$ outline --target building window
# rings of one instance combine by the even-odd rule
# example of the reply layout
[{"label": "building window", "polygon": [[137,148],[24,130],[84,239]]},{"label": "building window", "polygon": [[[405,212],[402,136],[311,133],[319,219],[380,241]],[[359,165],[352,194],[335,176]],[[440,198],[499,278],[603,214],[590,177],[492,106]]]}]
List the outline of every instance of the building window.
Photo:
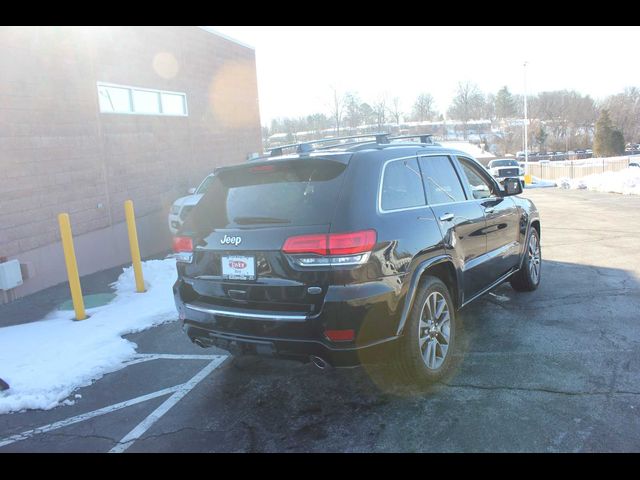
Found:
[{"label": "building window", "polygon": [[145,115],[188,116],[186,93],[173,92],[103,83],[97,82],[100,111],[104,113],[136,114]]}]

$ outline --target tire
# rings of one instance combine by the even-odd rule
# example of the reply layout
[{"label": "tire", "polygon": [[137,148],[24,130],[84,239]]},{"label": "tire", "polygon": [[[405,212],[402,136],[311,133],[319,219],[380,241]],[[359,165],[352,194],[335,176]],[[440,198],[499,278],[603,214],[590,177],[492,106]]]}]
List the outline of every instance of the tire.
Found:
[{"label": "tire", "polygon": [[[452,368],[456,345],[456,314],[453,302],[448,288],[439,278],[427,276],[421,282],[411,311],[404,328],[396,358],[395,369],[401,381],[419,387],[426,387],[444,378]],[[435,325],[429,322],[435,320]]]},{"label": "tire", "polygon": [[523,262],[521,269],[512,276],[510,280],[511,285],[514,290],[521,292],[533,291],[537,289],[540,283],[541,275],[541,250],[538,231],[533,227],[531,227],[526,246]]}]

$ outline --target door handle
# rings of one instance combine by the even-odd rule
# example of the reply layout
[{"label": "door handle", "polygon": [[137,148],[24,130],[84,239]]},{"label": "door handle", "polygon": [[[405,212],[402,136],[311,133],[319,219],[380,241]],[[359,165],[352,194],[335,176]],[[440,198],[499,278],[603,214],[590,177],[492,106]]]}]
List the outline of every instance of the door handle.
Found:
[{"label": "door handle", "polygon": [[450,221],[454,219],[455,215],[452,213],[445,213],[439,217],[440,221],[446,222],[444,221]]},{"label": "door handle", "polygon": [[494,207],[488,207],[484,209],[484,212],[488,214],[494,212]]}]

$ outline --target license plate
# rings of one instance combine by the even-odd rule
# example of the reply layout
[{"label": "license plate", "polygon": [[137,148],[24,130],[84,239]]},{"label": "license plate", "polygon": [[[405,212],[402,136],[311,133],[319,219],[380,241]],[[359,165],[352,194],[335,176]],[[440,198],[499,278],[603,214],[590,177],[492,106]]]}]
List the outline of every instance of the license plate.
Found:
[{"label": "license plate", "polygon": [[255,280],[256,276],[255,271],[255,258],[247,256],[221,256],[222,274],[223,279],[244,280]]}]

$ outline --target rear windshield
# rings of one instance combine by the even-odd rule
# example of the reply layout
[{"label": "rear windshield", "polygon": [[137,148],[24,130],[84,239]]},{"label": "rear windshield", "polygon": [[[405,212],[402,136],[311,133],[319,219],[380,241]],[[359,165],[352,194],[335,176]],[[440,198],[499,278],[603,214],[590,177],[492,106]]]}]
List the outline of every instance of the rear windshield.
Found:
[{"label": "rear windshield", "polygon": [[206,234],[214,229],[288,225],[318,225],[330,223],[334,215],[344,176],[345,164],[327,160],[310,159],[302,161],[282,162],[265,165],[254,165],[220,171],[214,178],[207,192],[190,214],[183,227],[182,232],[195,232]]}]

